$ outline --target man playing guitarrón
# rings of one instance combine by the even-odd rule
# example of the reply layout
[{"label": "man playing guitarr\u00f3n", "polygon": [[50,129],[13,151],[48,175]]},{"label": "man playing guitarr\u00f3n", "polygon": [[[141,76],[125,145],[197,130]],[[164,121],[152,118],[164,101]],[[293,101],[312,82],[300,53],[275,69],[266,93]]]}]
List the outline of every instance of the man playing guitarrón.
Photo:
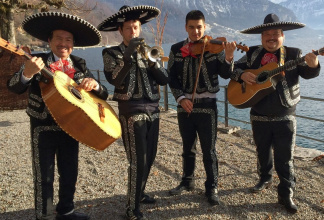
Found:
[{"label": "man playing guitarr\u00f3n", "polygon": [[[101,99],[106,100],[108,94],[107,89],[96,81],[87,67],[84,59],[71,55],[74,46],[90,46],[99,44],[101,40],[101,36],[98,30],[92,25],[86,21],[75,16],[58,12],[46,12],[32,15],[24,20],[22,25],[25,31],[34,37],[44,41],[48,41],[51,49],[51,53],[41,53],[27,61],[25,63],[18,72],[14,74],[8,82],[8,89],[19,94],[23,93],[29,88],[29,98],[28,102],[27,113],[30,117],[31,140],[34,183],[35,205],[36,219],[46,219],[51,220],[55,219],[82,220],[90,219],[88,215],[80,213],[74,211],[74,195],[78,172],[78,153],[79,149],[78,142],[61,129],[50,114],[43,100],[39,83],[45,80],[45,76],[41,75],[40,72],[45,66],[53,71],[58,70],[64,72],[78,84],[81,89],[92,92]],[[54,177],[55,157],[56,155],[59,178],[59,199],[56,209],[57,214],[55,215],[53,203],[53,187]]]},{"label": "man playing guitarr\u00f3n", "polygon": [[[256,146],[258,161],[258,173],[260,178],[258,183],[252,188],[252,192],[260,192],[271,185],[272,181],[273,157],[275,169],[279,177],[280,182],[278,186],[278,202],[284,205],[287,210],[292,213],[297,213],[297,207],[292,200],[294,187],[296,182],[293,164],[293,154],[295,145],[296,131],[296,125],[295,112],[297,103],[300,99],[299,84],[299,76],[305,79],[313,78],[319,75],[320,71],[320,66],[317,58],[314,53],[308,53],[305,57],[305,61],[288,69],[284,73],[280,73],[282,77],[276,85],[276,90],[263,98],[252,107],[250,113],[253,135]],[[278,15],[270,14],[265,17],[263,24],[242,31],[242,33],[251,34],[261,34],[262,45],[250,47],[246,55],[236,62],[234,72],[232,79],[250,85],[256,84],[256,75],[248,71],[244,72],[247,69],[257,69],[271,62],[277,63],[281,66],[290,61],[295,60],[301,57],[301,49],[283,46],[284,36],[283,31],[304,27],[302,23],[279,21]],[[271,150],[273,149],[274,157]]]}]

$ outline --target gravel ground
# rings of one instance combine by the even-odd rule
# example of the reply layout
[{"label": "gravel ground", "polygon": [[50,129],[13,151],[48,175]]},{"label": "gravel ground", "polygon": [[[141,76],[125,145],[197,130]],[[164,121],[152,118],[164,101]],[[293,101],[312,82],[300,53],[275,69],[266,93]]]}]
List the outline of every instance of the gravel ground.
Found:
[{"label": "gravel ground", "polygon": [[[158,150],[158,154],[148,181],[146,192],[150,195],[154,195],[158,202],[153,205],[142,205],[142,210],[146,217],[153,220],[170,219],[261,219],[324,219],[324,159],[312,160],[317,156],[322,155],[322,152],[296,147],[295,168],[297,175],[297,185],[295,195],[295,201],[299,208],[298,214],[291,215],[277,201],[276,186],[279,181],[275,172],[273,186],[259,194],[253,194],[248,191],[258,180],[256,172],[256,156],[250,131],[240,130],[230,134],[218,131],[217,150],[219,161],[219,194],[222,204],[214,207],[210,206],[204,194],[204,188],[205,174],[199,145],[196,170],[196,190],[177,196],[169,196],[168,191],[179,184],[182,169],[181,152],[181,141],[177,125],[176,114],[172,112],[161,112],[160,134]],[[29,120],[24,110],[0,111],[0,220],[34,219],[33,190],[29,130]],[[124,219],[127,182],[127,161],[121,140],[118,140],[102,152],[98,152],[82,145],[80,147],[80,162],[79,175],[75,197],[77,211],[88,213],[93,220]],[[56,193],[58,185],[55,181]],[[57,194],[54,199],[57,203]],[[116,106],[112,101],[111,105]],[[224,126],[220,124],[220,128]]]}]

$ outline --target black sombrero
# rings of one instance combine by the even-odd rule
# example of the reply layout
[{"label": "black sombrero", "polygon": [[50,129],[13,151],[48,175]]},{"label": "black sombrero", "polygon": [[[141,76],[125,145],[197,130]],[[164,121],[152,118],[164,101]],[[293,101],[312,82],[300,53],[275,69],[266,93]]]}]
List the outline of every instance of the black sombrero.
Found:
[{"label": "black sombrero", "polygon": [[252,27],[241,31],[241,33],[248,34],[259,34],[266,30],[275,29],[281,29],[284,31],[296,29],[301,28],[305,26],[305,24],[300,23],[296,22],[280,21],[278,16],[275,14],[268,14],[265,18],[263,24]]},{"label": "black sombrero", "polygon": [[140,20],[141,24],[144,24],[152,20],[156,17],[161,13],[159,9],[155,7],[151,6],[142,5],[140,6],[131,7],[129,6],[125,6],[121,7],[119,11],[106,19],[102,22],[99,24],[97,28],[101,31],[116,31],[120,25],[122,23],[126,21],[133,20]]},{"label": "black sombrero", "polygon": [[64,30],[69,32],[73,34],[74,40],[74,46],[89,46],[98,45],[101,41],[101,35],[99,31],[91,24],[85,20],[75,16],[69,14],[58,12],[43,12],[41,13],[34,14],[28,17],[22,22],[22,26],[25,31],[32,36],[41,40],[47,42],[50,35],[52,31],[57,30]]}]

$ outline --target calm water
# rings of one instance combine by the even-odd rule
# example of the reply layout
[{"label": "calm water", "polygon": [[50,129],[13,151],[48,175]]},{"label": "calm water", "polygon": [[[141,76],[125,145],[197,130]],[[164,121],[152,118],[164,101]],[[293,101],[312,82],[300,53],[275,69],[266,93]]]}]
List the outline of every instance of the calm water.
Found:
[{"label": "calm water", "polygon": [[[300,79],[301,96],[306,96],[318,98],[324,98],[324,92],[323,84],[324,78],[324,72],[323,66],[319,77],[309,80]],[[323,140],[322,134],[324,127],[324,123],[300,118],[297,118],[297,134]],[[92,70],[103,70],[103,63],[101,53],[104,47],[97,47],[99,48],[77,49],[72,53],[86,59],[88,67]],[[306,116],[323,120],[324,118],[324,102],[305,100],[301,100],[297,107],[297,115]],[[237,109],[229,105],[229,117],[245,121],[249,121],[249,109]],[[297,137],[296,143],[300,146],[317,149],[324,152],[324,144],[320,142]],[[324,45],[315,45],[319,42],[312,42],[314,45],[308,45],[308,49],[302,44],[286,41],[284,45],[298,47],[302,49],[304,55],[314,49],[318,49]],[[240,126],[242,128],[251,129],[251,125],[231,120],[229,120],[230,125]],[[224,116],[224,104],[219,102],[218,107],[220,116]],[[171,44],[163,45],[165,55],[169,55]],[[224,99],[224,92],[223,89],[217,94],[218,100],[223,101]],[[226,86],[229,81],[220,78],[220,85]],[[169,94],[169,103],[175,104],[173,96]],[[319,55],[319,60],[322,66],[324,65],[324,57]],[[248,45],[255,45],[261,42],[244,42]],[[237,52],[235,55],[235,60],[241,57],[241,53]],[[106,85],[109,90],[113,90],[113,87],[107,83]],[[223,117],[219,117],[219,121],[225,122]],[[105,79],[102,74],[102,79]]]}]

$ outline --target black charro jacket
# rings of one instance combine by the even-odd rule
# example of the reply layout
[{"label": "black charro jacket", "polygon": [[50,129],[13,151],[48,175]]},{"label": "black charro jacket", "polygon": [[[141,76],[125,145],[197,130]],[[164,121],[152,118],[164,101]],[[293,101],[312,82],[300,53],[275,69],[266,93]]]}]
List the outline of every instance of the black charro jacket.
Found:
[{"label": "black charro jacket", "polygon": [[146,100],[149,102],[157,102],[160,98],[158,85],[166,85],[169,81],[168,73],[165,68],[160,65],[155,65],[152,67],[148,67],[148,61],[142,57],[141,53],[135,52],[132,56],[132,60],[129,62],[125,62],[123,55],[126,47],[122,42],[120,45],[104,49],[102,53],[104,65],[104,71],[107,81],[111,84],[115,86],[113,100],[120,101],[118,102],[129,101]]},{"label": "black charro jacket", "polygon": [[[170,52],[168,65],[168,69],[170,76],[170,81],[169,85],[174,96],[176,100],[185,93],[193,93],[194,86],[199,65],[200,55],[195,58],[190,56],[182,57],[181,48],[188,43],[188,40],[185,40],[172,45]],[[196,92],[199,94],[204,92],[217,93],[219,90],[219,86],[218,75],[225,79],[227,79],[231,77],[233,66],[233,62],[229,65],[225,60],[225,54],[223,51],[217,54],[208,52],[204,53]]]},{"label": "black charro jacket", "polygon": [[[41,90],[39,84],[39,80],[41,80],[43,76],[39,73],[35,74],[31,80],[27,84],[21,83],[21,77],[23,73],[24,69],[24,64],[20,70],[16,73],[8,80],[7,84],[7,88],[14,93],[21,94],[25,92],[29,89],[29,93],[28,104],[26,111],[29,116],[44,122],[49,122],[54,121],[48,110],[42,98],[41,94]],[[80,84],[84,78],[95,78],[90,71],[86,66],[85,60],[79,57],[72,55],[70,55],[74,68],[76,72],[73,79],[76,83]],[[99,83],[99,91],[92,91],[95,95],[104,100],[106,100],[108,96],[107,90],[104,86]],[[42,53],[34,55],[42,58],[44,62],[47,67],[51,64],[49,60],[54,60],[53,54],[51,53]]]},{"label": "black charro jacket", "polygon": [[[299,76],[305,79],[310,79],[318,76],[320,72],[320,65],[316,68],[312,68],[307,66],[306,62],[301,62],[301,63],[286,70],[285,75],[282,80],[278,82],[276,86],[276,90],[272,93],[266,96],[251,108],[251,115],[272,116],[283,116],[293,114],[295,114],[296,106],[300,99],[299,80]],[[257,69],[261,67],[261,61],[264,55],[267,51],[261,46],[254,46],[249,48],[249,50],[246,55],[236,62],[235,63],[234,73],[231,78],[237,81],[242,82],[240,77],[245,69]],[[284,63],[300,58],[302,53],[300,49],[291,47],[284,46],[283,49],[284,53],[281,54],[280,49],[275,53],[278,59],[279,63],[281,55],[285,56],[284,57]]]}]

